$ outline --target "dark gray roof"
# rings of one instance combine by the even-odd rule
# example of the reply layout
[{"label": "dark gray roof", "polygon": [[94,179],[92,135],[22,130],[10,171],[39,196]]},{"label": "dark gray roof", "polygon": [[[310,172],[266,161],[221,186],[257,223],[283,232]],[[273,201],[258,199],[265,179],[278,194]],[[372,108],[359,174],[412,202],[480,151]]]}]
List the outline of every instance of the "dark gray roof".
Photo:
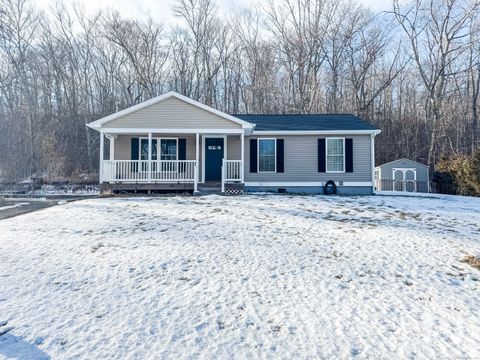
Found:
[{"label": "dark gray roof", "polygon": [[378,128],[356,116],[351,114],[264,114],[233,114],[231,115],[245,121],[256,124],[255,130],[262,131],[306,131],[311,130],[315,131],[334,130],[376,130]]}]

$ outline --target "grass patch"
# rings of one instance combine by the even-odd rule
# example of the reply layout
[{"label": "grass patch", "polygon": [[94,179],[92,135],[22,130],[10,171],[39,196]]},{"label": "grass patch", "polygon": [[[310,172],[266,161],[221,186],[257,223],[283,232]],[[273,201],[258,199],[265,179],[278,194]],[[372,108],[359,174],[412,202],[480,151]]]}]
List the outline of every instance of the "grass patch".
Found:
[{"label": "grass patch", "polygon": [[464,256],[463,260],[460,261],[463,263],[465,263],[479,270],[480,270],[480,256],[467,255],[465,256]]}]

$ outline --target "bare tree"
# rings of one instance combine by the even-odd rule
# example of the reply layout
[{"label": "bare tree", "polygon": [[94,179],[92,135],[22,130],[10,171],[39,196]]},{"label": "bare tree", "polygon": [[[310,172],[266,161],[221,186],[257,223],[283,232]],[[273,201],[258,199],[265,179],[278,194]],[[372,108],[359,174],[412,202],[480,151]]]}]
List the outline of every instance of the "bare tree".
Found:
[{"label": "bare tree", "polygon": [[442,118],[443,104],[448,79],[461,69],[457,68],[452,72],[448,71],[462,53],[472,45],[467,41],[469,37],[469,23],[473,14],[477,12],[480,5],[479,1],[469,2],[458,0],[451,0],[427,1],[417,0],[405,7],[401,7],[398,0],[394,0],[394,9],[393,14],[407,37],[412,56],[424,85],[428,93],[428,107],[426,117],[431,124],[430,141],[427,161],[429,165],[433,165],[435,160],[435,152],[438,135],[438,128]]},{"label": "bare tree", "polygon": [[177,0],[174,9],[177,23],[166,26],[149,19],[126,19],[114,11],[87,15],[80,8],[59,2],[45,17],[32,0],[3,0],[0,7],[0,177],[14,180],[37,174],[75,178],[84,173],[93,175],[98,168],[98,134],[85,129],[88,122],[172,89],[229,113],[284,113],[353,112],[383,129],[376,143],[377,161],[382,162],[405,156],[434,165],[438,156],[473,153],[479,146],[479,98],[480,90],[479,5],[465,0],[418,0],[402,6],[395,0],[392,13],[374,14],[366,7],[347,0],[292,0],[268,1],[265,8],[253,7],[242,9],[227,17],[220,16],[214,0]]}]

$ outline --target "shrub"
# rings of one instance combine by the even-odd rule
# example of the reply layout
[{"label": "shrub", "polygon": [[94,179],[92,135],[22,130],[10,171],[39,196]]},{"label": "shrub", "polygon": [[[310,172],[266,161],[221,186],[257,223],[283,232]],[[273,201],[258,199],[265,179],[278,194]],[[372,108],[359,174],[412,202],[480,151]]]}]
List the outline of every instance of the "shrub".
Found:
[{"label": "shrub", "polygon": [[480,196],[480,148],[472,156],[462,155],[458,155],[440,160],[436,165],[436,170],[440,172],[443,177],[450,175],[457,192],[459,195],[476,196]]}]

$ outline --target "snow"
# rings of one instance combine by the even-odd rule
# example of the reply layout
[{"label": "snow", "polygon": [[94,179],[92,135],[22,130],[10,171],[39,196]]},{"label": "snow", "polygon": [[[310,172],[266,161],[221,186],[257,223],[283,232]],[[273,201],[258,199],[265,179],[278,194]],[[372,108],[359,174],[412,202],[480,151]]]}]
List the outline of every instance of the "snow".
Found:
[{"label": "snow", "polygon": [[131,359],[226,358],[480,358],[480,271],[460,261],[467,255],[480,254],[480,199],[449,196],[432,198],[395,196],[339,197],[274,195],[231,197],[213,196],[201,197],[119,198],[82,200],[0,221],[0,318],[15,328],[0,338],[0,358],[127,358]]},{"label": "snow", "polygon": [[440,198],[444,198],[444,194],[428,193],[416,192],[396,191],[376,191],[375,193],[376,195],[387,196],[399,196],[420,197]]}]

